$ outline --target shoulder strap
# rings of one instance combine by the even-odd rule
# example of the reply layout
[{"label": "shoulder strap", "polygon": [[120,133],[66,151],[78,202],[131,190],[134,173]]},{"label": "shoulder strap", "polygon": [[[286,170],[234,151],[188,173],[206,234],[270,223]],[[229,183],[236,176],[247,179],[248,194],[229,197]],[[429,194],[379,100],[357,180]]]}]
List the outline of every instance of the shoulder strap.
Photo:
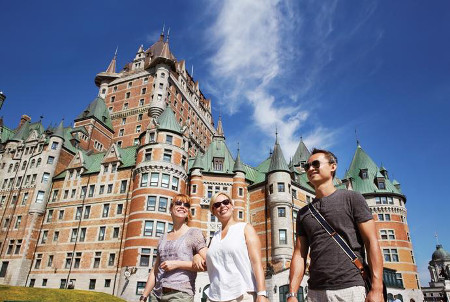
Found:
[{"label": "shoulder strap", "polygon": [[347,243],[334,229],[317,210],[310,202],[308,207],[313,216],[325,230],[334,240],[350,259],[364,277],[365,272],[364,267],[362,263],[357,256],[349,246]]}]

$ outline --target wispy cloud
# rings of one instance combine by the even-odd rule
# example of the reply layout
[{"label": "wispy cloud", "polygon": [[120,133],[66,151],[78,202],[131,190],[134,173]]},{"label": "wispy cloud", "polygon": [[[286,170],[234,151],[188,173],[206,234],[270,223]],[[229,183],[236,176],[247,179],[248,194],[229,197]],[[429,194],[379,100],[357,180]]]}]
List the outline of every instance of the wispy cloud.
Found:
[{"label": "wispy cloud", "polygon": [[[251,105],[252,111],[251,118],[252,126],[273,138],[277,127],[281,144],[287,158],[295,152],[301,131],[308,145],[326,147],[333,145],[338,130],[331,130],[316,122],[308,124],[312,108],[317,107],[318,90],[324,81],[324,70],[333,60],[336,39],[330,38],[334,31],[334,20],[338,4],[337,0],[322,2],[306,1],[300,5],[296,0],[243,0],[237,1],[225,0],[216,2],[208,8],[213,9],[213,24],[206,33],[213,54],[210,59],[211,77],[205,87],[215,87],[215,96],[226,113],[233,115],[245,105]],[[373,12],[374,8],[370,8],[361,20],[359,28]]]}]

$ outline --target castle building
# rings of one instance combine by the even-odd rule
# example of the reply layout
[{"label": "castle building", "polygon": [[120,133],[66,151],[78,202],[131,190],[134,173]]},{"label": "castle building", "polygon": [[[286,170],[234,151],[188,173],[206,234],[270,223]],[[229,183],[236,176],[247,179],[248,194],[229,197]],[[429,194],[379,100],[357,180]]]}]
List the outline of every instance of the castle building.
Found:
[{"label": "castle building", "polygon": [[433,252],[431,260],[428,267],[431,279],[429,283],[429,287],[421,287],[424,295],[424,301],[428,301],[445,302],[450,301],[450,253],[445,250],[442,245],[438,244],[436,246],[436,250]]},{"label": "castle building", "polygon": [[[301,138],[291,162],[287,163],[277,136],[271,154],[256,167],[243,163],[238,149],[235,157],[228,149],[221,119],[214,125],[210,100],[205,98],[197,82],[185,69],[185,62],[177,59],[170,50],[168,38],[162,33],[158,41],[147,49],[140,46],[133,60],[116,73],[116,54],[105,71],[96,74],[95,83],[99,89],[98,94],[76,118],[71,126],[64,126],[64,121],[45,130],[41,122],[31,122],[30,117],[23,115],[17,128],[9,127],[0,122],[0,284],[56,288],[72,288],[105,292],[133,301],[142,293],[150,269],[156,258],[156,248],[160,236],[172,228],[169,207],[173,196],[182,192],[192,197],[190,226],[201,228],[207,241],[221,225],[209,211],[210,198],[215,192],[224,191],[230,194],[235,202],[235,220],[252,223],[261,239],[263,262],[270,301],[285,301],[291,257],[295,240],[295,221],[299,209],[314,198],[314,190],[308,182],[303,166],[311,154]],[[405,301],[422,299],[406,216],[406,198],[395,180],[390,180],[387,169],[376,165],[358,144],[353,160],[344,178],[335,180],[337,188],[361,191],[374,215],[385,262],[385,279],[390,295],[401,295]],[[196,302],[204,299],[203,291],[209,284],[206,273],[200,273],[197,281]],[[299,292],[300,302],[307,296],[306,277]]]}]

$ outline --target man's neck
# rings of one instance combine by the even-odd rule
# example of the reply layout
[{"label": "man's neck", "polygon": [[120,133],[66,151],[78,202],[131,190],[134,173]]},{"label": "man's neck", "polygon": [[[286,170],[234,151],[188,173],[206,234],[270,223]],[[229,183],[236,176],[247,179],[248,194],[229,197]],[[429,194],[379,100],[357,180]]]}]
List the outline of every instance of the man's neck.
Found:
[{"label": "man's neck", "polygon": [[336,191],[336,189],[334,185],[333,184],[332,180],[324,183],[320,184],[316,186],[315,187],[316,198],[322,198],[330,195]]}]

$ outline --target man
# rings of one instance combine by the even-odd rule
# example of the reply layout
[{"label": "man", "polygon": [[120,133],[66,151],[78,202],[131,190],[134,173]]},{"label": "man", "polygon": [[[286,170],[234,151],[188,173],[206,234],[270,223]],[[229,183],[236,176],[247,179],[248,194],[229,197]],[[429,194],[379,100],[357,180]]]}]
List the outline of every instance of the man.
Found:
[{"label": "man", "polygon": [[399,298],[398,294],[397,296],[396,294],[395,299],[393,302],[402,302]]},{"label": "man", "polygon": [[314,206],[328,222],[343,238],[362,261],[364,257],[364,246],[368,254],[368,262],[371,268],[372,287],[369,293],[365,293],[364,282],[359,271],[348,257],[317,221],[306,206],[299,211],[297,218],[297,236],[290,269],[290,282],[287,302],[297,302],[297,292],[304,275],[308,250],[310,250],[309,282],[308,302],[339,301],[383,302],[382,269],[383,263],[374,222],[366,201],[362,195],[353,191],[336,189],[333,182],[337,167],[337,158],[330,151],[314,149],[305,167],[308,179],[315,189],[316,197],[312,202]]}]

